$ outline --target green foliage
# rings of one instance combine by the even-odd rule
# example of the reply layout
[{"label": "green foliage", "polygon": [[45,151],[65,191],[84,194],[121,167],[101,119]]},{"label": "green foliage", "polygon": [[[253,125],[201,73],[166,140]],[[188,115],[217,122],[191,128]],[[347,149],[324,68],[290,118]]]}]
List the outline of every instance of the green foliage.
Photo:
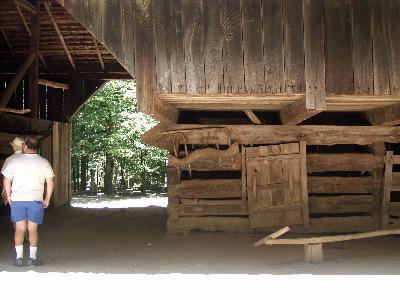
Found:
[{"label": "green foliage", "polygon": [[[113,175],[113,184],[116,190],[126,187],[123,180],[130,185],[151,187],[159,189],[165,187],[166,169],[166,151],[140,143],[141,135],[156,125],[157,121],[146,115],[137,111],[137,103],[134,83],[130,81],[113,81],[106,84],[90,99],[86,103],[72,119],[72,161],[79,162],[84,156],[88,156],[88,169],[96,169],[98,173],[98,183],[103,186],[104,184],[106,154],[111,155],[115,163]],[[73,172],[78,172],[77,168],[73,168]],[[76,173],[73,179],[79,178]],[[86,175],[87,181],[91,179]]]}]

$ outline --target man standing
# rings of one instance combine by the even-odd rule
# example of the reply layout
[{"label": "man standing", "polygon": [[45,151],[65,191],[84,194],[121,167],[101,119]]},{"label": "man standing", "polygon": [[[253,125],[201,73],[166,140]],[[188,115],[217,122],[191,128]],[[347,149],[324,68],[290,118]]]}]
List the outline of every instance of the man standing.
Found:
[{"label": "man standing", "polygon": [[[7,158],[4,163],[1,170],[1,174],[5,169],[6,167],[12,159],[21,155],[22,155],[22,148],[24,143],[24,139],[20,137],[16,137],[10,143],[11,147],[12,146],[14,153],[8,157]],[[3,200],[7,203],[6,198],[6,194],[5,189],[3,188],[1,196],[2,196]],[[4,187],[4,183],[3,186]]]},{"label": "man standing", "polygon": [[[11,211],[11,222],[16,222],[16,229],[14,239],[15,242],[16,256],[15,264],[19,267],[24,265],[23,250],[24,233],[27,228],[29,232],[30,256],[27,265],[31,265],[38,266],[44,263],[37,259],[38,233],[38,224],[42,224],[44,212],[44,208],[48,207],[54,187],[54,173],[49,162],[45,159],[38,155],[39,143],[36,138],[28,137],[24,142],[22,155],[11,160],[2,173],[4,176],[4,186],[7,197],[7,202],[10,203]],[[46,182],[46,191],[45,187]]]}]

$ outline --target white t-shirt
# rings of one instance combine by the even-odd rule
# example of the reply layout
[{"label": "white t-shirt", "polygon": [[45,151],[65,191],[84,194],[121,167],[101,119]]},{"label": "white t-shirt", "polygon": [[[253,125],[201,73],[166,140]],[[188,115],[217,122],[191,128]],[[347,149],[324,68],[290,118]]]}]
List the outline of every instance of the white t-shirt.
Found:
[{"label": "white t-shirt", "polygon": [[43,201],[44,185],[46,178],[54,177],[53,169],[48,161],[37,154],[22,154],[21,156],[13,158],[2,173],[6,178],[12,180],[11,197],[11,201]]},{"label": "white t-shirt", "polygon": [[21,150],[17,150],[16,152],[15,150],[15,153],[6,158],[6,159],[2,167],[1,172],[2,173],[5,169],[11,160],[14,158],[22,155],[22,151]]}]

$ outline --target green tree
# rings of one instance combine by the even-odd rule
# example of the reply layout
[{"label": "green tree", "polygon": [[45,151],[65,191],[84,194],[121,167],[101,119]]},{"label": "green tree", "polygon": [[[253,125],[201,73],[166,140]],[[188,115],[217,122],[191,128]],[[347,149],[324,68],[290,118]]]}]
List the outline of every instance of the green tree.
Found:
[{"label": "green tree", "polygon": [[[79,162],[87,162],[87,167],[80,166],[85,173],[94,168],[99,176],[98,182],[104,187],[105,194],[112,194],[116,189],[125,190],[133,185],[142,187],[143,192],[149,188],[161,189],[165,186],[166,166],[165,159],[167,152],[164,150],[145,145],[140,142],[141,135],[158,123],[150,117],[137,111],[136,93],[134,84],[129,81],[113,81],[108,83],[89,100],[74,117],[72,121],[73,128],[72,143],[73,172],[79,172]],[[77,180],[80,176],[73,173],[73,179]],[[80,186],[75,181],[73,187]],[[88,174],[84,174],[84,178],[88,179]]]}]

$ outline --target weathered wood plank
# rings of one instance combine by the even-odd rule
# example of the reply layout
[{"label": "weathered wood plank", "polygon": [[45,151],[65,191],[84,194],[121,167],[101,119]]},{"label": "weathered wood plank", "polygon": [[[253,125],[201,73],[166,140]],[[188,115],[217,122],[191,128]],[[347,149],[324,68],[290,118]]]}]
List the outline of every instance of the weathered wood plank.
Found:
[{"label": "weathered wood plank", "polygon": [[241,204],[241,200],[213,200],[197,199],[199,198],[194,199],[190,199],[180,198],[180,202],[184,205],[189,206],[198,206],[196,205],[205,206],[240,206]]},{"label": "weathered wood plank", "polygon": [[389,65],[387,49],[386,44],[388,37],[384,27],[384,21],[385,17],[383,13],[383,4],[386,0],[378,0],[372,2],[372,7],[373,39],[373,51],[374,83],[374,94],[379,95],[391,94],[390,86],[389,69]]},{"label": "weathered wood plank", "polygon": [[263,1],[262,7],[264,38],[264,47],[265,76],[266,92],[269,93],[281,93],[285,90],[284,85],[284,41],[283,10],[283,5],[282,0],[270,0],[268,1]]},{"label": "weathered wood plank", "polygon": [[284,10],[284,31],[285,41],[284,39],[285,47],[285,92],[292,92],[296,93],[305,91],[305,77],[304,54],[304,35],[303,28],[302,5],[302,0],[283,0]]},{"label": "weathered wood plank", "polygon": [[[233,158],[233,160],[231,159],[221,159],[221,162],[217,159],[202,159],[201,161],[193,162],[190,163],[190,169],[193,170],[199,171],[226,170],[241,170],[242,168],[241,157],[241,153],[237,153]],[[189,169],[187,165],[185,166],[180,166],[181,170],[187,170]],[[168,165],[173,166],[171,163]]]},{"label": "weathered wood plank", "polygon": [[354,90],[355,94],[373,94],[373,75],[372,51],[373,53],[372,44],[372,13],[371,0],[352,0],[353,24],[353,50],[354,84]]},{"label": "weathered wood plank", "polygon": [[153,23],[152,25],[153,15],[152,10],[153,2],[154,1],[140,0],[135,1],[133,18],[136,31],[134,43],[135,43],[135,74],[141,74],[135,78],[137,83],[138,110],[142,112],[149,112],[154,110],[154,104],[153,93],[155,89],[156,82],[155,81],[156,76],[155,71],[155,53],[154,44]]},{"label": "weathered wood plank", "polygon": [[306,108],[312,110],[322,110],[326,109],[325,74],[325,63],[324,42],[324,38],[323,1],[317,0],[303,0],[304,35],[305,72],[306,90]]},{"label": "weathered wood plank", "polygon": [[400,215],[400,202],[392,202],[390,203],[389,204],[389,212],[388,212],[390,216],[395,216],[399,217]]},{"label": "weathered wood plank", "polygon": [[347,177],[318,177],[308,176],[308,193],[346,193],[350,194],[359,193],[364,193],[368,194],[372,193],[373,186],[373,182],[372,177],[355,177],[351,178]]},{"label": "weathered wood plank", "polygon": [[203,4],[203,0],[198,1],[182,1],[184,36],[184,43],[185,57],[184,55],[186,70],[186,89],[188,93],[205,93],[204,55],[204,27]]},{"label": "weathered wood plank", "polygon": [[350,232],[365,231],[376,230],[372,218],[368,216],[363,216],[357,217],[340,217],[318,218],[310,218],[310,230],[315,233],[319,233],[328,232],[332,233],[337,232]]},{"label": "weathered wood plank", "polygon": [[389,223],[389,205],[391,198],[391,194],[392,188],[391,190],[393,171],[393,151],[387,151],[385,158],[385,169],[383,185],[383,196],[381,206],[381,213],[382,229],[388,229]]},{"label": "weathered wood plank", "polygon": [[392,178],[391,187],[391,191],[400,191],[400,172],[392,172]]},{"label": "weathered wood plank", "polygon": [[184,55],[183,28],[181,1],[179,0],[171,0],[166,2],[167,26],[167,32],[169,39],[168,41],[170,50],[170,64],[171,88],[172,93],[186,93],[185,72],[185,60],[183,59]]},{"label": "weathered wood plank", "polygon": [[247,0],[242,7],[243,44],[244,54],[245,87],[246,92],[251,93],[260,93],[265,92],[264,66],[263,59],[263,53],[262,24],[262,20],[260,12],[261,10],[261,2],[258,0]]},{"label": "weathered wood plank", "polygon": [[171,187],[168,192],[168,196],[177,196],[181,198],[222,198],[241,197],[241,179],[229,179],[207,180],[193,179],[195,180],[189,180],[183,181],[179,184]]},{"label": "weathered wood plank", "polygon": [[368,120],[371,125],[376,126],[391,126],[400,124],[400,104],[394,104],[389,106],[374,108],[376,109],[369,110],[364,113],[365,118]]},{"label": "weathered wood plank", "polygon": [[123,61],[120,61],[126,69],[132,76],[132,77],[136,77],[135,68],[135,42],[134,44],[135,39],[134,20],[133,15],[134,13],[133,2],[129,1],[123,1],[123,9],[121,14],[122,22],[121,20],[122,30],[122,41]]},{"label": "weathered wood plank", "polygon": [[171,91],[171,74],[169,56],[170,58],[169,51],[170,51],[168,46],[169,38],[167,34],[167,30],[166,1],[159,1],[154,3],[153,8],[153,19],[155,50],[156,63],[157,81],[157,93],[167,93]]},{"label": "weathered wood plank", "polygon": [[383,168],[383,164],[382,157],[376,156],[372,154],[356,154],[347,153],[343,154],[307,154],[307,173],[321,172],[344,171],[371,171],[376,168]]},{"label": "weathered wood plank", "polygon": [[350,2],[344,1],[334,1],[324,0],[324,12],[326,29],[325,32],[325,41],[326,73],[326,93],[347,94],[353,94],[354,90],[353,75],[353,61],[352,38],[351,9]]},{"label": "weathered wood plank", "polygon": [[221,19],[220,15],[221,13],[221,0],[204,0],[204,39],[205,81],[205,89],[206,93],[221,93],[223,85],[223,69],[222,46]]},{"label": "weathered wood plank", "polygon": [[221,21],[222,27],[224,70],[224,93],[241,93],[245,92],[244,85],[243,47],[242,42],[241,14],[240,1],[234,0],[221,0],[221,15],[222,17]]},{"label": "weathered wood plank", "polygon": [[347,195],[345,196],[331,196],[321,197],[313,196],[309,197],[309,205],[310,213],[371,213],[373,208],[373,197],[370,195]]}]

